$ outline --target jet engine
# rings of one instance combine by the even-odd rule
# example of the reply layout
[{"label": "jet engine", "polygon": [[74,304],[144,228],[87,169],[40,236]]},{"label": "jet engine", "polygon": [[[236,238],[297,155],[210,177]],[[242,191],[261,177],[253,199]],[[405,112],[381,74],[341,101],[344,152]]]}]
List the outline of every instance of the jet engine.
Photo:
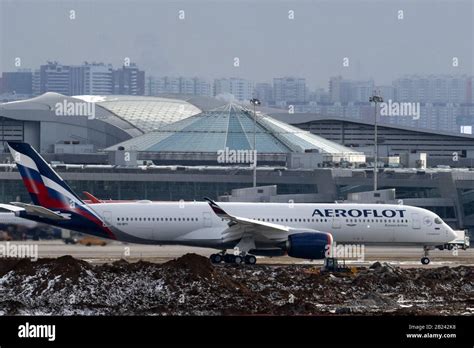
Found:
[{"label": "jet engine", "polygon": [[301,233],[295,233],[290,235],[286,244],[286,249],[289,256],[297,258],[308,259],[324,259],[325,257],[326,250],[328,250],[328,245],[331,245],[333,239],[331,233],[321,232],[303,232]]}]

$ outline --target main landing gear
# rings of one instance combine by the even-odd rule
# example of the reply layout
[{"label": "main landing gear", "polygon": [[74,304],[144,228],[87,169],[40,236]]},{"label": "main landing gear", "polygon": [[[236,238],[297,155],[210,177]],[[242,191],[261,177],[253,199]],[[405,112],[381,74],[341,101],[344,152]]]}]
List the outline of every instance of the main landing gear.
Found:
[{"label": "main landing gear", "polygon": [[430,263],[429,252],[430,248],[426,246],[422,249],[424,250],[424,255],[421,259],[421,263],[424,265],[428,265]]},{"label": "main landing gear", "polygon": [[214,264],[218,264],[222,262],[229,264],[241,264],[243,263],[247,264],[252,265],[256,264],[256,258],[254,255],[246,254],[245,255],[241,254],[233,255],[235,254],[228,254],[224,252],[216,254],[212,254],[210,257],[210,261]]}]

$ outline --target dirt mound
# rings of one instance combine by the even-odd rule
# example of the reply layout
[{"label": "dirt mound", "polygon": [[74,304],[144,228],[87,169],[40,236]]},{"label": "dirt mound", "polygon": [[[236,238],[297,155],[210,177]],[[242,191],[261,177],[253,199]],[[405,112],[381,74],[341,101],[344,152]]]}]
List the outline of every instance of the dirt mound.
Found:
[{"label": "dirt mound", "polygon": [[210,279],[214,278],[216,274],[215,269],[208,258],[198,255],[194,253],[189,253],[174,260],[165,263],[161,266],[164,270],[182,272],[186,272],[195,280],[202,278],[210,280]]},{"label": "dirt mound", "polygon": [[421,272],[420,277],[425,280],[429,280],[433,281],[442,280],[442,281],[453,280],[459,277],[458,270],[459,269],[455,269],[445,266],[445,267],[423,270],[425,271]]},{"label": "dirt mound", "polygon": [[72,256],[67,255],[54,259],[50,259],[40,260],[34,265],[37,267],[47,267],[51,275],[58,276],[64,279],[70,279],[76,281],[88,270],[91,270],[92,268],[87,262],[73,258]]},{"label": "dirt mound", "polygon": [[29,259],[4,258],[0,259],[0,278],[11,271],[15,271],[17,273],[25,275],[33,275],[34,271],[32,263]]},{"label": "dirt mound", "polygon": [[73,258],[72,256],[64,256],[57,258],[46,258],[35,261],[31,261],[30,259],[0,259],[0,277],[12,271],[17,275],[22,275],[31,276],[37,274],[38,271],[42,269],[47,269],[49,274],[53,276],[60,276],[64,278],[77,279],[80,277],[81,273],[92,268],[87,262]]},{"label": "dirt mound", "polygon": [[213,265],[207,258],[194,254],[188,254],[162,265],[143,261],[132,263],[122,260],[109,264],[92,266],[85,262],[67,256],[56,259],[41,259],[35,262],[24,259],[0,259],[0,315],[32,314],[59,315],[81,314],[86,315],[243,315],[262,314],[285,315],[337,315],[358,314],[367,315],[389,313],[396,315],[429,314],[473,315],[474,268],[465,266],[454,268],[423,268],[403,269],[384,263],[375,263],[369,268],[361,268],[351,273],[323,273],[315,271],[314,266],[304,265],[273,266],[267,265]]}]

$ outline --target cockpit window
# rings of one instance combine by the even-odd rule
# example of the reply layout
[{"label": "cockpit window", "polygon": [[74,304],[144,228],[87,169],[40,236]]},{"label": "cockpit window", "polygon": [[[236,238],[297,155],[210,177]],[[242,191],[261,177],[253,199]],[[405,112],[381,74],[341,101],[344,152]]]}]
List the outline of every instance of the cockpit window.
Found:
[{"label": "cockpit window", "polygon": [[442,220],[441,219],[437,217],[437,219],[436,217],[434,221],[435,223],[436,224],[442,224]]}]

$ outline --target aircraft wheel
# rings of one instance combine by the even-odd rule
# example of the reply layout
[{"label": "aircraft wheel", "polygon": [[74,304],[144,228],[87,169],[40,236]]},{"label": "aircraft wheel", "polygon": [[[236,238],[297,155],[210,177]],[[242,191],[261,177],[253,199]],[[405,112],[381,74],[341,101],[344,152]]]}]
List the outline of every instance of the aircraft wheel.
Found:
[{"label": "aircraft wheel", "polygon": [[210,257],[210,259],[211,263],[216,264],[218,264],[222,262],[223,260],[223,258],[221,254],[212,254]]},{"label": "aircraft wheel", "polygon": [[257,261],[255,256],[253,255],[246,255],[245,258],[245,263],[248,264],[252,265],[256,264],[256,260]]},{"label": "aircraft wheel", "polygon": [[428,265],[430,263],[430,259],[428,257],[424,257],[421,259],[421,263],[424,265]]},{"label": "aircraft wheel", "polygon": [[226,254],[224,257],[224,262],[227,263],[234,263],[234,260],[235,256],[231,254]]},{"label": "aircraft wheel", "polygon": [[234,256],[234,263],[237,264],[241,264],[243,262],[243,258],[241,256],[237,255],[238,256]]}]

